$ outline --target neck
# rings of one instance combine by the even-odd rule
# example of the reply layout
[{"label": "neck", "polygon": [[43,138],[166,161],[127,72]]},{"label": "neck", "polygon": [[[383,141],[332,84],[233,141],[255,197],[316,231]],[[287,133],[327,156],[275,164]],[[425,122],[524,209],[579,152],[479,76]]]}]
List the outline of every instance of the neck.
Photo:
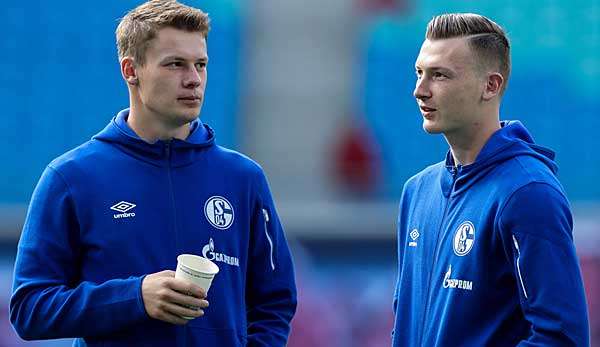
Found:
[{"label": "neck", "polygon": [[449,145],[454,159],[455,165],[469,165],[475,162],[476,159],[481,150],[492,135],[495,132],[501,128],[500,123],[497,118],[493,122],[481,123],[475,123],[468,129],[464,129],[461,133],[444,134]]},{"label": "neck", "polygon": [[160,116],[150,110],[145,109],[142,107],[138,107],[132,102],[127,122],[130,127],[140,138],[149,143],[154,143],[159,140],[170,140],[174,138],[184,140],[189,136],[190,130],[190,123],[179,125],[168,124],[164,119],[160,119]]}]

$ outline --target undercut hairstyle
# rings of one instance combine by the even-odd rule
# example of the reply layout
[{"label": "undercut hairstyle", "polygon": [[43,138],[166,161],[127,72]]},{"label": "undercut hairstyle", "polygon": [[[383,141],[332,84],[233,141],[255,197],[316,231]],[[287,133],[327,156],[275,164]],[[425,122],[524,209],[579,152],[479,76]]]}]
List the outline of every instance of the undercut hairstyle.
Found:
[{"label": "undercut hairstyle", "polygon": [[182,4],[175,0],[152,0],[146,2],[130,11],[122,18],[116,30],[116,36],[119,61],[128,56],[133,58],[136,63],[141,66],[145,64],[145,54],[151,42],[157,35],[159,30],[164,28],[169,27],[190,32],[199,32],[206,38],[210,29],[210,20],[207,13],[195,8]]},{"label": "undercut hairstyle", "polygon": [[503,76],[504,81],[501,92],[503,94],[507,85],[511,69],[510,48],[510,44],[506,34],[502,27],[488,18],[481,15],[469,13],[452,13],[450,14],[443,14],[435,17],[428,23],[426,35],[426,39],[432,40],[462,37],[468,37],[467,41],[470,48],[474,52],[479,63],[484,68],[497,68],[499,73]]}]

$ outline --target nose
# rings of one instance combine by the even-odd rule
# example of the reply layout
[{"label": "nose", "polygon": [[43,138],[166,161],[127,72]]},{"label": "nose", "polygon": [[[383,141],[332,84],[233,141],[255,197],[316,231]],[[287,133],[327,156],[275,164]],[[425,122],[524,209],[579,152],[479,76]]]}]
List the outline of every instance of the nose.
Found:
[{"label": "nose", "polygon": [[425,78],[421,77],[420,79],[417,79],[415,88],[413,92],[414,97],[417,99],[426,99],[431,97],[431,92]]},{"label": "nose", "polygon": [[191,88],[191,89],[199,87],[201,85],[203,76],[202,76],[201,72],[196,69],[197,68],[192,67],[192,68],[188,70],[184,77],[183,84],[185,88]]}]

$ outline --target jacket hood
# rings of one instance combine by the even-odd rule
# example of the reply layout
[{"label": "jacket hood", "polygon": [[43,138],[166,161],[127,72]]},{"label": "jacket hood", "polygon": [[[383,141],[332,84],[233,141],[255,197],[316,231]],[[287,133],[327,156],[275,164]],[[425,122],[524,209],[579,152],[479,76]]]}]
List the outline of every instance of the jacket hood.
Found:
[{"label": "jacket hood", "polygon": [[214,130],[197,119],[190,124],[191,128],[189,136],[184,140],[175,139],[163,141],[159,140],[154,143],[149,143],[142,139],[131,129],[127,123],[127,119],[129,115],[129,109],[125,109],[118,113],[103,130],[94,136],[92,139],[112,144],[128,154],[139,159],[157,166],[165,166],[170,165],[175,167],[188,165],[197,160],[200,154],[215,144],[215,137]]},{"label": "jacket hood", "polygon": [[[556,174],[558,167],[554,161],[555,154],[552,150],[535,144],[533,138],[520,121],[501,121],[501,129],[497,130],[488,140],[476,158],[475,162],[469,165],[463,166],[455,166],[451,151],[447,151],[445,163],[446,167],[445,171],[441,176],[441,184],[442,190],[445,196],[456,195],[469,187],[487,174],[494,168],[503,162],[518,156],[528,156],[533,157],[545,164],[552,172]],[[455,179],[454,188],[451,185]]]}]

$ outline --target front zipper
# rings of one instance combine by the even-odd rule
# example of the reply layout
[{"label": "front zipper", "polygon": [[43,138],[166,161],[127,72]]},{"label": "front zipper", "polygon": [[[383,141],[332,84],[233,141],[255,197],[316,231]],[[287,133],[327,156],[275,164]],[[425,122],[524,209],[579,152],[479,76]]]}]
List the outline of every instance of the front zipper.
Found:
[{"label": "front zipper", "polygon": [[166,142],[164,147],[165,151],[167,170],[168,181],[169,193],[171,200],[171,205],[173,213],[172,212],[173,218],[173,233],[175,237],[175,243],[176,251],[179,252],[179,246],[177,228],[177,217],[176,210],[177,212],[175,201],[173,188],[171,168],[171,142]]},{"label": "front zipper", "polygon": [[517,253],[516,266],[517,264],[517,272],[525,298],[528,299],[528,296],[524,283],[520,268],[520,251],[518,242],[514,234],[512,236]]},{"label": "front zipper", "polygon": [[[432,277],[437,261],[441,240],[443,237],[444,222],[446,218],[447,213],[450,202],[450,196],[449,196],[445,206],[443,215],[438,230],[439,230],[434,250],[434,258],[432,264],[431,270],[429,272],[429,278],[427,284],[428,284],[426,292],[426,303],[424,307],[424,311],[421,325],[422,329],[420,341],[419,347],[423,345],[424,334],[426,329],[425,324],[427,323],[427,319],[429,311],[430,297],[430,293]],[[454,166],[452,169],[452,177],[451,194],[452,194],[457,175],[457,170]]]},{"label": "front zipper", "polygon": [[268,213],[266,209],[262,209],[262,211],[264,218],[264,231],[270,246],[270,259],[272,270],[275,270],[275,267],[273,257],[273,243],[268,233],[267,223],[269,222],[269,217]]},{"label": "front zipper", "polygon": [[[171,200],[172,213],[173,217],[172,225],[175,242],[175,249],[177,254],[180,252],[177,229],[177,216],[176,211],[177,211],[175,202],[172,179],[171,166],[171,141],[165,143],[164,148],[167,168],[168,185],[169,193]],[[181,330],[177,329],[176,338],[176,345],[180,346],[185,346],[187,343],[187,338],[186,333],[187,325]]]}]

